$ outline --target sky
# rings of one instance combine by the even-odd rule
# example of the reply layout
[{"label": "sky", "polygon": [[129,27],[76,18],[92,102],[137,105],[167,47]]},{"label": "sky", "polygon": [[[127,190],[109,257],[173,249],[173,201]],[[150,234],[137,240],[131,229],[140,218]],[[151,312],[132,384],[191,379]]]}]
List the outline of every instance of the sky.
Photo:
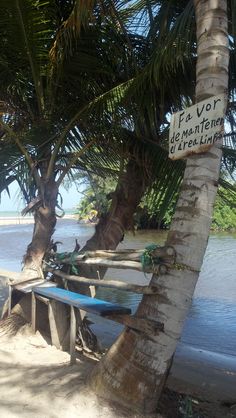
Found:
[{"label": "sky", "polygon": [[[10,199],[8,196],[7,192],[4,191],[1,196],[0,211],[21,211],[25,206],[19,196],[19,190],[16,184],[13,183],[9,188],[10,194]],[[82,194],[77,191],[75,185],[72,185],[69,191],[67,191],[62,187],[60,188],[60,192],[62,196],[63,200],[63,205],[62,205],[64,210],[69,209],[74,209],[78,204],[82,197]]]}]

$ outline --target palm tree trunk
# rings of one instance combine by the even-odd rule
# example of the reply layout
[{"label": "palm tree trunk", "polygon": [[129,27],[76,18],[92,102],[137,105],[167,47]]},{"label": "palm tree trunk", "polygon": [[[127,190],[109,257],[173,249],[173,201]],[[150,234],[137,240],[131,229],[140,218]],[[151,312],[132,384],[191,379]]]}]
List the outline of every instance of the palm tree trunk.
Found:
[{"label": "palm tree trunk", "polygon": [[35,210],[34,215],[34,228],[32,240],[30,244],[28,245],[26,255],[24,256],[24,260],[23,273],[27,278],[40,277],[42,276],[42,261],[45,254],[49,246],[54,230],[56,223],[56,215],[55,210],[57,201],[58,189],[55,180],[50,180],[44,188],[44,194],[41,205]]},{"label": "palm tree trunk", "polygon": [[[138,163],[133,160],[127,164],[126,170],[123,174],[112,196],[111,206],[107,215],[100,219],[94,234],[87,242],[82,251],[90,250],[107,249],[114,250],[122,240],[126,230],[133,228],[133,216],[147,186],[148,179],[143,175],[143,171]],[[84,266],[79,268],[81,276],[97,278],[97,268],[86,266]],[[77,283],[69,283],[70,289],[78,292],[85,293],[86,290],[84,286],[81,286]],[[105,275],[106,269],[100,267],[99,272],[101,278]]]},{"label": "palm tree trunk", "polygon": [[[158,320],[164,324],[164,331],[156,335],[146,336],[128,328],[123,332],[92,374],[90,380],[92,386],[97,393],[107,398],[114,399],[132,409],[147,413],[154,412],[172,360],[172,357],[181,333],[184,321],[188,312],[208,241],[212,213],[217,187],[221,157],[221,150],[214,145],[206,154],[192,156],[188,158],[180,195],[175,214],[167,240],[167,244],[175,247],[177,254],[177,265],[167,275],[158,277],[154,275],[151,280],[151,284],[159,287],[159,295],[144,296],[135,315],[153,320]],[[202,0],[195,0],[195,5],[197,29],[198,53],[196,94],[197,101],[227,91],[228,83],[228,44],[227,21],[227,2],[216,0],[209,2]]]},{"label": "palm tree trunk", "polygon": [[83,250],[107,249],[114,250],[123,238],[125,231],[133,228],[133,216],[139,204],[147,185],[147,180],[143,174],[143,171],[139,164],[132,159],[127,165],[126,170],[121,177],[114,193],[112,193],[112,203],[109,212],[105,217],[101,219],[96,228],[95,233],[92,238],[88,240]]}]

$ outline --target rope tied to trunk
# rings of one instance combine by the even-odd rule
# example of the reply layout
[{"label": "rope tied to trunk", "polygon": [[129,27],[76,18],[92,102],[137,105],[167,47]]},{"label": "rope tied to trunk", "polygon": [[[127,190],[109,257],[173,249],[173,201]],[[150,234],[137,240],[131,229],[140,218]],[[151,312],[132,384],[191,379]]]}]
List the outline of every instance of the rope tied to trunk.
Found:
[{"label": "rope tied to trunk", "polygon": [[145,247],[144,251],[140,257],[140,261],[142,265],[143,271],[145,271],[148,267],[152,266],[153,270],[155,268],[155,264],[160,264],[161,260],[160,257],[156,256],[153,255],[153,252],[160,246],[152,243]]},{"label": "rope tied to trunk", "polygon": [[76,258],[78,254],[77,250],[76,251],[70,252],[56,253],[54,257],[55,257],[56,261],[62,262],[62,265],[65,258],[69,258],[70,262],[69,263],[71,266],[71,272],[75,274],[75,275],[79,275],[79,268],[76,261],[77,261]]}]

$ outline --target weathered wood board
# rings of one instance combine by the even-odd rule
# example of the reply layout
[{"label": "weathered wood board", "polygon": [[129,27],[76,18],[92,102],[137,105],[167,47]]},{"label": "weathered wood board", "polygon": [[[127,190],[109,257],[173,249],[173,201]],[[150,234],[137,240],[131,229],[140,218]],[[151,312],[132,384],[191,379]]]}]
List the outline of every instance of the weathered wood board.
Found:
[{"label": "weathered wood board", "polygon": [[35,287],[34,290],[35,293],[45,297],[59,301],[82,310],[102,316],[110,315],[114,315],[131,314],[131,309],[124,307],[120,305],[94,298],[88,297],[88,296],[65,290],[60,288],[52,287],[45,288],[41,287]]},{"label": "weathered wood board", "polygon": [[224,117],[227,103],[225,94],[221,94],[209,98],[179,112],[172,114],[170,125],[169,146],[169,158],[174,160],[183,158],[192,153],[197,153],[206,152],[214,143],[222,141],[223,135]]}]

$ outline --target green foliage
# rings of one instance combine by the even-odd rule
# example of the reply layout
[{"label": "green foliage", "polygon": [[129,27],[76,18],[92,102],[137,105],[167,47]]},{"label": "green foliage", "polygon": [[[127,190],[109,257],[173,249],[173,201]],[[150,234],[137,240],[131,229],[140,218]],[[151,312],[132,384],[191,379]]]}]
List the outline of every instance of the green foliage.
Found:
[{"label": "green foliage", "polygon": [[104,179],[99,177],[95,175],[89,175],[89,184],[84,192],[84,196],[80,202],[76,209],[76,215],[78,216],[78,220],[88,220],[92,221],[104,215],[108,212],[110,204],[110,193],[115,190],[116,183],[114,179],[108,178]]},{"label": "green foliage", "polygon": [[[75,1],[47,0],[40,2],[33,0],[3,1],[0,29],[3,41],[0,63],[0,93],[1,127],[4,134],[4,159],[0,160],[0,173],[8,178],[0,188],[8,187],[9,181],[17,180],[27,201],[44,192],[49,178],[53,177],[59,186],[65,175],[71,176],[71,169],[84,170],[104,176],[113,171],[116,177],[122,159],[124,167],[130,158],[136,158],[144,174],[156,181],[148,192],[148,203],[144,204],[149,218],[163,220],[172,201],[178,189],[184,169],[184,162],[170,162],[166,149],[168,124],[167,115],[192,101],[194,86],[195,62],[195,34],[192,2],[168,2],[108,0],[79,0]],[[106,212],[108,205],[107,199],[97,194],[95,201],[89,195],[82,211],[86,212],[86,206],[101,213]],[[232,172],[235,162],[235,141],[227,144],[224,163]],[[5,161],[9,163],[6,170]]]},{"label": "green foliage", "polygon": [[153,267],[154,270],[156,264],[160,263],[160,258],[158,257],[154,257],[153,255],[153,251],[155,251],[158,247],[159,246],[155,244],[151,244],[147,246],[146,246],[143,253],[140,258],[140,261],[142,265],[142,268],[145,269],[145,267],[149,267],[149,266]]},{"label": "green foliage", "polygon": [[215,231],[225,231],[236,230],[236,205],[235,196],[232,196],[229,190],[224,190],[220,187],[218,193],[216,200],[214,208],[212,224],[211,228]]},{"label": "green foliage", "polygon": [[169,227],[171,222],[175,207],[177,198],[177,193],[176,188],[172,190],[172,192],[170,195],[170,188],[167,188],[164,195],[159,199],[155,197],[156,192],[155,188],[148,191],[145,195],[143,199],[135,216],[135,221],[137,229],[165,229]]},{"label": "green foliage", "polygon": [[[221,182],[224,186],[219,188],[214,208],[211,229],[215,231],[229,231],[236,230],[236,210],[235,187],[231,185],[222,179]],[[169,228],[174,213],[178,195],[178,193],[175,193],[172,200],[167,207],[164,213],[160,213],[160,207],[152,203],[151,196],[147,192],[140,206],[140,210],[136,215],[136,224],[139,229],[144,229]]]}]

